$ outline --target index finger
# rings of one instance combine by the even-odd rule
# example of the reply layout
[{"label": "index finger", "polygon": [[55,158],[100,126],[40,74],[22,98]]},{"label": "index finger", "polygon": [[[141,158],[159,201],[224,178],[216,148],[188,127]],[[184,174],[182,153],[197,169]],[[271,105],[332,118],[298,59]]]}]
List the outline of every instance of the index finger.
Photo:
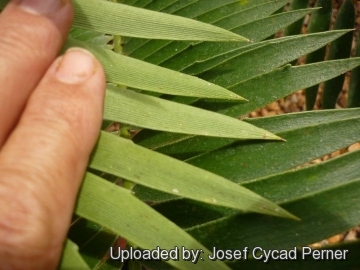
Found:
[{"label": "index finger", "polygon": [[68,0],[12,0],[0,15],[0,121],[1,125],[0,134],[0,149],[19,118],[28,98],[50,65],[57,55],[66,37],[72,23],[73,11],[72,6]]}]

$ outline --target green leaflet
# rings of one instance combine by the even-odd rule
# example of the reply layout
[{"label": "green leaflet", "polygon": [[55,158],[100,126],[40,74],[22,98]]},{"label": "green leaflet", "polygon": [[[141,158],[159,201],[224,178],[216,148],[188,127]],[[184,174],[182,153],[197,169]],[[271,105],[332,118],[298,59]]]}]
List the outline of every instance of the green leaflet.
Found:
[{"label": "green leaflet", "polygon": [[[222,44],[211,42],[206,43],[200,43],[192,47],[180,54],[176,55],[165,62],[161,62],[162,66],[176,70],[184,70],[185,73],[192,74],[198,74],[207,69],[199,70],[198,65],[207,64],[207,60],[215,59],[220,61],[221,64],[229,54],[249,49],[266,43],[265,42],[250,44],[240,44],[230,43]],[[235,31],[241,33],[247,34],[251,40],[257,42],[275,33],[298,18],[306,15],[310,10],[301,10],[299,11],[284,13],[267,17],[239,26]],[[276,24],[271,24],[275,20],[279,22]],[[192,70],[193,67],[198,70]],[[161,59],[161,55],[159,55],[159,59]]]},{"label": "green leaflet", "polygon": [[168,7],[172,5],[177,2],[180,2],[177,0],[165,0],[159,1],[149,0],[145,0],[150,3],[141,6],[147,9],[155,11],[160,11],[167,8]]},{"label": "green leaflet", "polygon": [[[193,74],[204,73],[200,76],[205,79],[228,88],[233,88],[236,93],[237,85],[255,76],[257,77],[277,68],[302,55],[312,51],[345,34],[348,30],[342,31],[324,32],[320,33],[283,38],[257,43],[209,60],[210,61],[201,62],[186,69],[184,72]],[[183,103],[184,97],[174,97],[172,100]],[[255,92],[251,89],[250,93],[246,92],[246,95],[250,95]],[[195,101],[195,98],[191,101],[184,100],[187,104]],[[285,55],[283,51],[289,51]],[[270,61],[262,61],[267,58]],[[255,100],[251,99],[250,103]]]},{"label": "green leaflet", "polygon": [[[325,31],[329,30],[330,25],[331,21],[332,11],[332,0],[318,0],[315,5],[317,7],[322,7],[322,8],[312,13],[309,24],[307,30],[308,33],[312,33]],[[319,85],[315,85],[311,87],[306,89],[305,88],[306,104],[306,110],[312,110],[314,106],[316,99],[318,91]],[[325,57],[326,51],[326,46],[325,46],[307,55],[305,62],[308,63],[313,63],[323,61]]]},{"label": "green leaflet", "polygon": [[219,176],[197,168],[134,144],[133,142],[107,133],[101,132],[100,138],[92,156],[89,166],[94,169],[112,174],[143,185],[169,193],[207,203],[234,208],[244,211],[250,211],[283,217],[296,218],[285,210],[280,208],[269,201]]},{"label": "green leaflet", "polygon": [[[340,74],[339,76],[328,81],[324,83],[323,89],[322,102],[322,109],[331,109],[335,108],[336,102],[344,84],[345,74]],[[329,52],[327,58],[329,60],[341,59],[345,59],[350,57],[353,36],[353,32],[350,32],[345,35],[334,41],[330,45]],[[352,0],[345,0],[341,6],[338,13],[333,29],[349,29],[354,28],[355,22],[355,8]]]},{"label": "green leaflet", "polygon": [[[155,3],[159,1],[147,0],[137,0],[137,1],[133,3],[135,4],[129,4],[132,6],[141,7],[146,8],[144,7],[151,6],[155,1]],[[177,2],[174,0],[166,0],[161,2],[165,2],[168,4],[166,5],[170,5],[174,2]]]},{"label": "green leaflet", "polygon": [[79,269],[84,270],[90,270],[90,268],[85,262],[81,256],[78,251],[78,246],[74,243],[68,239],[67,238],[63,252],[63,256],[59,266],[59,270]]},{"label": "green leaflet", "polygon": [[[339,31],[317,33],[313,34],[296,36],[289,39],[277,39],[261,47],[244,52],[230,60],[203,75],[204,79],[209,79],[213,78],[211,81],[224,87],[232,87],[252,77],[266,73],[297,58],[302,55],[322,47],[329,42],[349,32],[345,30]],[[213,75],[220,72],[224,73],[217,76]],[[229,71],[229,66],[234,67]],[[289,52],[284,55],[283,51]]]},{"label": "green leaflet", "polygon": [[[195,46],[187,53],[187,57],[193,58],[196,51],[201,51],[203,53],[212,54],[213,50],[210,46],[215,48],[220,47],[220,48],[225,47],[224,50],[229,46],[233,48],[239,48],[247,43],[224,43],[214,42],[212,43],[176,41],[150,40],[142,46],[131,53],[131,56],[152,63],[157,64],[161,63],[184,50],[192,45]],[[267,3],[244,10],[242,9],[228,17],[223,17],[220,19],[216,19],[216,16],[212,16],[202,21],[208,23],[216,23],[221,27],[228,30],[233,30],[236,28],[236,33],[243,35],[241,29],[237,29],[236,27],[250,22],[255,20],[269,16],[270,14],[280,6],[284,5],[284,0]],[[124,47],[125,52],[133,46],[130,44],[126,44],[125,49]],[[275,28],[280,29],[281,25],[276,24]],[[256,33],[264,31],[257,28]],[[183,57],[176,57],[180,60]],[[198,60],[203,59],[200,56]],[[237,3],[236,7],[240,7]],[[222,9],[219,8],[215,10]],[[198,48],[200,46],[202,49]],[[192,50],[196,48],[196,50]]]},{"label": "green leaflet", "polygon": [[[178,224],[188,227],[188,231],[193,235],[200,238],[207,246],[212,246],[214,239],[221,239],[215,243],[218,249],[241,249],[246,246],[250,248],[257,246],[266,249],[286,249],[302,245],[307,245],[325,238],[329,235],[338,233],[357,225],[359,221],[360,206],[358,192],[360,185],[360,172],[358,168],[360,157],[360,150],[331,160],[323,163],[292,171],[284,172],[264,178],[254,179],[245,186],[280,203],[284,203],[295,211],[300,212],[306,217],[299,222],[292,224],[286,220],[277,221],[271,217],[237,213],[236,211],[212,206],[202,207],[200,205],[188,204],[184,201],[168,202],[156,205],[155,209]],[[217,219],[204,221],[204,217]],[[240,267],[244,261],[236,262]],[[174,206],[177,210],[174,216]],[[199,226],[199,222],[204,223]],[[191,224],[195,227],[190,228]],[[241,234],[237,233],[241,230]]]},{"label": "green leaflet", "polygon": [[188,134],[193,134],[206,136],[223,137],[242,139],[260,139],[281,140],[279,137],[242,121],[209,111],[206,111],[198,108],[169,101],[134,92],[130,90],[122,90],[108,84],[107,91],[105,100],[104,119],[129,124],[136,126],[158,130]]},{"label": "green leaflet", "polygon": [[[297,35],[301,33],[302,28],[304,19],[301,19],[288,26],[285,30],[284,28],[284,36]],[[308,0],[307,0],[292,0],[289,7],[289,11],[308,8],[309,2]]]},{"label": "green leaflet", "polygon": [[[292,39],[287,37],[274,40],[272,39],[261,42],[257,42],[256,41],[262,40],[270,35],[275,33],[284,26],[295,20],[304,16],[309,13],[310,9],[302,10],[277,14],[272,16],[243,25],[238,28],[240,32],[247,34],[250,39],[254,40],[256,43],[243,46],[236,48],[230,44],[225,44],[221,47],[215,43],[211,44],[214,51],[213,55],[202,53],[198,57],[202,60],[195,63],[191,64],[187,63],[187,68],[183,70],[184,65],[180,68],[185,73],[193,75],[202,73],[221,64],[225,63],[229,60],[234,58],[247,51],[258,48],[261,46],[270,46],[275,41],[286,43],[291,43]],[[302,36],[298,36],[299,42],[305,45],[309,42]],[[326,37],[319,38],[317,42],[322,42]],[[275,20],[279,22],[275,25],[271,23]],[[185,61],[181,61],[181,63],[186,63]],[[170,67],[165,64],[164,67]],[[271,62],[272,58],[268,60]],[[259,60],[257,63],[260,64]]]},{"label": "green leaflet", "polygon": [[123,264],[119,261],[115,261],[108,257],[109,248],[113,246],[118,243],[117,240],[120,237],[113,232],[97,224],[83,218],[76,216],[76,219],[72,223],[68,233],[68,238],[74,242],[80,247],[79,251],[82,256],[91,269],[104,270],[112,269],[111,267],[118,267],[115,269],[119,269]]},{"label": "green leaflet", "polygon": [[[244,104],[241,108],[236,105],[234,107],[230,106],[224,110],[220,109],[219,112],[228,115],[236,114],[234,115],[243,115],[288,95],[298,90],[303,89],[317,83],[325,81],[335,77],[340,74],[352,69],[360,65],[360,58],[352,58],[348,59],[329,61],[293,67],[287,66],[277,69],[272,72],[258,76],[241,83],[236,86],[231,88],[231,90],[238,94],[246,94],[250,101]],[[215,105],[212,109],[216,110],[218,109]],[[254,91],[254,89],[258,89],[258,91]]]},{"label": "green leaflet", "polygon": [[[220,149],[200,156],[189,161],[193,165],[206,169],[223,176],[236,182],[242,182],[268,175],[292,168],[352,144],[360,140],[358,133],[360,125],[360,116],[352,117],[341,119],[342,120],[321,121],[317,124],[297,129],[295,128],[279,133],[287,139],[287,143],[279,143],[276,145],[272,143],[254,144],[249,143],[239,144],[228,149]],[[238,166],[231,169],[228,168],[227,162],[236,163]],[[303,142],[301,148],[297,147],[299,140]],[[238,168],[243,168],[241,176],[239,174]],[[321,144],[321,149],[315,146]],[[262,152],[267,154],[261,156]],[[271,159],[266,158],[271,155]]]},{"label": "green leaflet", "polygon": [[105,49],[113,49],[113,44],[110,45],[109,42],[113,40],[113,36],[107,35],[93,31],[76,28],[72,28],[69,35],[70,37],[86,43],[101,47]]},{"label": "green leaflet", "polygon": [[[168,154],[181,158],[199,154],[186,162],[210,171],[238,183],[247,183],[259,178],[285,171],[352,144],[360,140],[359,130],[360,124],[360,109],[350,109],[338,111],[331,110],[289,114],[278,116],[253,119],[245,119],[245,121],[281,134],[287,139],[287,143],[258,143],[249,141],[235,144],[234,140],[229,139],[199,138],[187,143],[185,141],[172,148],[162,149]],[[156,201],[169,200],[169,198],[162,198],[162,195],[137,186],[135,189],[137,196],[146,201]],[[303,142],[301,147],[297,146],[299,141]],[[208,151],[217,148],[217,150]]]},{"label": "green leaflet", "polygon": [[[251,79],[240,83],[234,87],[230,88],[233,91],[238,94],[246,94],[250,101],[244,104],[240,107],[236,105],[221,109],[218,106],[213,105],[212,110],[217,110],[221,113],[228,115],[243,115],[288,95],[296,91],[310,86],[315,83],[319,83],[335,77],[340,74],[352,69],[360,65],[360,58],[352,58],[348,59],[329,61],[305,65],[292,67],[288,65],[284,66],[269,73],[254,77]],[[207,108],[210,102],[203,100],[204,108]]]},{"label": "green leaflet", "polygon": [[[271,199],[280,203],[284,203],[316,193],[341,185],[351,182],[355,179],[360,179],[360,170],[358,170],[358,166],[360,159],[360,151],[354,151],[329,160],[320,164],[313,165],[303,168],[279,173],[262,179],[256,179],[243,185],[261,194],[267,193],[271,182],[272,187],[278,186],[278,192],[274,192],[270,195],[268,195]],[[292,189],[291,193],[288,192]]]},{"label": "green leaflet", "polygon": [[272,0],[267,0],[261,1],[257,0],[247,1],[247,3],[239,3],[239,0],[220,0],[216,1],[198,0],[190,6],[184,9],[182,9],[176,12],[170,12],[174,14],[185,17],[193,18],[195,17],[199,19],[200,21],[207,22],[206,18],[211,17],[217,20],[225,16],[241,11],[239,10],[244,10],[254,5],[258,5],[262,2],[268,2]]},{"label": "green leaflet", "polygon": [[[360,107],[360,67],[358,67],[353,70],[351,74],[348,92],[347,108],[357,107]],[[355,57],[360,57],[360,40],[358,35],[356,50],[355,53]]]},{"label": "green leaflet", "polygon": [[[214,1],[202,0],[200,1],[191,1],[195,2],[187,6],[180,9],[168,8],[161,10],[162,12],[171,13],[175,15],[181,16],[189,18],[195,18],[200,21],[208,23],[219,20],[228,16],[235,13],[240,12],[255,4],[260,1],[259,0],[247,2],[246,5],[239,5],[238,0],[220,0]],[[162,41],[149,40],[132,38],[125,44],[124,49],[124,53],[130,55],[134,58],[134,55],[130,54],[136,50],[141,53],[141,51],[147,51],[149,47],[153,47],[157,48],[157,50],[166,45],[172,43],[172,42],[162,40]],[[178,1],[177,4],[180,4],[186,1]],[[141,47],[140,51],[138,49]],[[284,0],[279,0],[283,1],[284,4]]]},{"label": "green leaflet", "polygon": [[[236,249],[240,246],[247,246],[251,249],[254,247],[259,246],[265,249],[287,249],[296,246],[304,246],[321,240],[331,235],[343,232],[359,224],[360,204],[360,200],[358,193],[360,186],[360,177],[342,184],[340,179],[339,183],[331,188],[315,193],[310,193],[303,197],[295,201],[286,204],[287,207],[302,217],[302,221],[297,223],[293,224],[287,220],[277,220],[273,218],[265,216],[245,215],[235,215],[189,229],[189,233],[207,246],[211,246],[215,236],[221,236],[217,244],[217,249]],[[268,185],[268,190],[269,194],[280,190],[275,186]],[[291,184],[288,184],[288,195],[292,192]]]},{"label": "green leaflet", "polygon": [[[292,224],[285,219],[277,223],[275,219],[266,216],[260,217],[253,215],[235,215],[236,211],[211,206],[203,207],[194,204],[190,205],[185,202],[166,202],[156,205],[155,209],[175,222],[186,227],[193,225],[189,230],[193,235],[202,239],[206,237],[205,243],[210,246],[212,237],[208,234],[209,230],[215,235],[222,235],[218,248],[235,249],[236,245],[267,248],[289,248],[300,245],[306,245],[324,239],[329,235],[339,233],[357,225],[359,221],[359,199],[357,195],[360,182],[358,166],[360,158],[360,152],[358,151],[334,159],[321,164],[314,165],[306,168],[285,172],[265,178],[255,179],[245,185],[248,188],[270,197],[274,201],[285,204],[293,209],[293,211],[301,212],[305,218],[298,223]],[[199,225],[199,218],[201,214],[204,224]],[[173,215],[173,210],[176,203],[177,215]],[[245,234],[235,234],[240,228]],[[262,231],[263,235],[258,235],[255,231]],[[352,202],[356,204],[355,208],[351,206]],[[210,219],[204,222],[204,216]],[[310,226],[315,226],[313,230],[309,230]],[[198,231],[195,235],[191,231]],[[230,228],[229,234],[225,233]],[[218,219],[213,221],[209,218]]]},{"label": "green leaflet", "polygon": [[107,79],[110,82],[135,88],[145,90],[174,95],[194,96],[201,97],[227,99],[243,100],[243,98],[221,87],[192,76],[173,71],[137,60],[96,46],[92,46],[82,42],[72,39],[68,39],[65,47],[79,46],[90,50],[98,59],[103,64]]},{"label": "green leaflet", "polygon": [[[329,79],[355,67],[360,65],[360,58],[351,58],[353,59],[340,60],[317,63],[294,67],[287,66],[253,78],[238,85],[234,90],[240,94],[246,94],[250,101],[240,106],[233,104],[199,102],[198,105],[234,117],[246,114],[252,111],[288,95],[297,90],[302,89]],[[139,143],[145,147],[153,149],[165,154],[182,154],[186,152],[184,145],[194,145],[199,146],[204,138],[200,138],[188,135],[174,134],[154,132],[145,130],[139,133],[134,139],[135,142]],[[227,141],[224,145],[224,140],[217,140],[217,142],[211,145],[207,145],[206,152],[231,144]],[[193,153],[189,149],[187,153]],[[196,151],[195,155],[200,153]],[[187,158],[192,156],[186,155]]]},{"label": "green leaflet", "polygon": [[[80,29],[76,28],[72,28],[69,34],[72,38],[77,39],[81,41],[87,42],[100,37],[105,36],[104,34],[97,32],[89,30]],[[108,38],[112,38],[111,36],[107,36]],[[105,45],[107,42],[104,44],[98,44],[101,45]]]},{"label": "green leaflet", "polygon": [[199,260],[198,264],[194,264],[189,261],[181,260],[177,261],[169,260],[168,263],[180,269],[198,269],[199,265],[205,269],[228,269],[224,263],[219,261],[213,262],[206,259],[209,252],[207,249],[181,229],[158,213],[150,207],[133,196],[130,191],[121,187],[108,182],[92,174],[87,173],[80,191],[78,202],[75,210],[77,214],[109,229],[115,233],[124,237],[129,241],[138,246],[144,249],[154,249],[158,246],[168,250],[183,246],[189,249],[201,249],[203,252],[204,261]]},{"label": "green leaflet", "polygon": [[128,4],[126,5],[136,6],[136,2],[138,2],[138,0],[118,0],[119,3]]},{"label": "green leaflet", "polygon": [[[199,1],[197,0],[178,0],[173,4],[161,10],[162,12],[171,14],[175,13],[180,10],[185,9],[191,6],[195,3]],[[160,1],[162,0],[157,0]]]},{"label": "green leaflet", "polygon": [[247,39],[238,35],[217,27],[189,19],[156,12],[107,1],[95,0],[73,0],[75,11],[74,26],[77,27],[110,34],[144,38],[161,39],[192,40],[233,41],[247,41]]},{"label": "green leaflet", "polygon": [[[181,10],[197,2],[197,0],[190,0],[174,1],[176,2],[169,6],[167,6],[167,1],[166,1],[157,0],[152,2],[149,6],[150,7],[144,7],[151,10],[158,11],[171,14],[172,13],[176,13],[176,11]],[[147,39],[126,37],[121,39],[125,42],[124,50],[124,54],[128,55],[130,54],[126,48],[128,43],[129,44],[134,44],[133,49],[139,47],[143,45],[149,41],[149,39]]]}]

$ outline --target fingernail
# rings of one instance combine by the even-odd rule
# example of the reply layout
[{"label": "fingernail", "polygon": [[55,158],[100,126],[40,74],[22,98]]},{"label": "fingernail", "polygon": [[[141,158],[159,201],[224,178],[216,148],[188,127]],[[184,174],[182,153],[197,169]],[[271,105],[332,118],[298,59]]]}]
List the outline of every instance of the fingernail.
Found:
[{"label": "fingernail", "polygon": [[83,49],[77,48],[72,48],[66,51],[66,52],[60,60],[58,67],[57,66],[55,77],[60,81],[67,84],[78,84],[83,82],[88,79],[94,74],[95,70],[95,59],[93,55],[89,52]]},{"label": "fingernail", "polygon": [[40,14],[45,15],[50,14],[56,11],[62,7],[60,6],[62,6],[68,2],[68,0],[20,0],[20,2],[19,7],[24,10],[30,13],[40,15]]}]

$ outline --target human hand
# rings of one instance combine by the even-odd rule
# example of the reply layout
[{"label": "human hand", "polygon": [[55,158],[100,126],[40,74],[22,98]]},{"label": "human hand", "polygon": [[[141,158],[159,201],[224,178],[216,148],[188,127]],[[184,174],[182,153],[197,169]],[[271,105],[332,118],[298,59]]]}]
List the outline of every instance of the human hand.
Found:
[{"label": "human hand", "polygon": [[105,82],[104,74],[101,66],[91,54],[81,49],[70,49],[62,57],[55,59],[70,29],[73,13],[71,3],[66,0],[12,0],[0,15],[0,269],[53,269],[57,266],[71,218],[77,193],[92,149],[97,139],[102,117]]}]

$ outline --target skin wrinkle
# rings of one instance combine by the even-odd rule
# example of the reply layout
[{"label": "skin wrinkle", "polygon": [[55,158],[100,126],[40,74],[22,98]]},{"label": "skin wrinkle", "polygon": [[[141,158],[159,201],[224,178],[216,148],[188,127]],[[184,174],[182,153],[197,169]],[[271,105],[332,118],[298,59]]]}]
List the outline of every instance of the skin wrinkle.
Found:
[{"label": "skin wrinkle", "polygon": [[[14,243],[5,243],[4,242],[3,247],[5,251],[5,256],[8,257],[13,257],[17,255],[15,253],[14,255],[14,250],[18,250],[23,255],[21,259],[24,264],[25,265],[29,265],[33,262],[36,261],[40,261],[44,258],[44,254],[43,250],[46,249],[50,252],[46,255],[50,257],[54,257],[55,253],[50,251],[54,250],[54,251],[58,252],[62,247],[57,244],[56,246],[39,247],[37,241],[35,242],[28,241],[30,242],[22,243],[21,245],[17,244],[14,247]],[[30,253],[27,252],[28,249],[31,249],[32,252]],[[1,228],[1,224],[0,223],[0,229],[3,229]]]},{"label": "skin wrinkle", "polygon": [[[4,173],[14,176],[10,178],[15,182],[20,182],[15,179],[26,179],[26,181],[20,181],[22,193],[18,198],[15,193],[9,198],[17,198],[23,202],[25,196],[27,202],[33,202],[30,208],[28,203],[23,207],[28,207],[27,211],[31,211],[27,213],[21,210],[20,213],[32,215],[34,210],[37,210],[37,212],[48,213],[47,216],[51,216],[51,210],[55,204],[57,207],[57,213],[52,214],[61,214],[62,211],[68,207],[69,202],[63,199],[65,195],[71,193],[71,189],[65,190],[61,192],[57,192],[48,196],[43,195],[41,196],[38,194],[46,194],[45,190],[57,190],[58,183],[53,179],[71,179],[71,174],[60,169],[56,171],[52,170],[50,171],[38,164],[31,164],[31,162],[22,162],[19,166],[30,169],[33,173],[30,175],[26,172],[17,170],[10,167],[4,168]],[[39,220],[39,224],[46,224],[46,220]],[[27,224],[23,222],[25,221],[16,223],[12,221],[13,224]],[[50,155],[45,158],[52,158]],[[31,221],[35,221],[33,216]],[[20,203],[18,206],[22,206]],[[68,174],[70,175],[63,175]]]},{"label": "skin wrinkle", "polygon": [[[17,183],[16,178],[23,179],[28,179],[25,183],[21,181],[21,194],[6,192],[0,192],[4,194],[1,198],[16,204],[11,207],[12,211],[6,215],[4,219],[0,219],[0,228],[4,229],[4,221],[10,226],[19,225],[19,229],[15,235],[16,237],[8,231],[5,235],[1,235],[2,242],[14,247],[25,246],[29,247],[33,242],[37,248],[41,251],[43,257],[45,251],[47,252],[53,250],[55,246],[58,250],[61,248],[61,243],[50,241],[52,239],[56,239],[58,223],[50,218],[51,216],[62,215],[62,210],[67,209],[64,205],[68,204],[62,193],[55,193],[54,197],[50,196],[39,196],[39,193],[46,194],[46,192],[41,192],[38,187],[34,179],[42,183],[43,189],[52,189],[46,185],[56,183],[50,179],[45,179],[49,181],[42,181],[43,175],[52,176],[48,173],[54,174],[56,172],[43,171],[43,168],[40,167],[35,175],[30,176],[28,175],[20,175],[27,172],[17,170],[13,168],[15,176],[11,177],[9,169],[2,170],[2,172],[11,178],[13,183]],[[58,204],[57,213],[51,213],[54,204]],[[44,233],[49,238],[44,241],[38,241]],[[48,178],[59,179],[58,176],[53,176]],[[26,231],[27,228],[33,228],[29,231]],[[37,177],[37,173],[41,175],[40,177]],[[26,166],[26,164],[21,164],[21,166]],[[24,228],[23,224],[28,224]],[[4,217],[3,212],[0,216]],[[13,188],[9,190],[17,190]],[[5,198],[9,195],[9,199]],[[2,189],[5,187],[2,184]],[[7,238],[8,234],[11,237]],[[46,232],[48,228],[50,231]]]},{"label": "skin wrinkle", "polygon": [[[21,262],[15,264],[25,266],[27,266],[27,269],[55,269],[54,263],[48,263],[53,262],[57,260],[57,254],[59,254],[63,248],[62,245],[51,246],[45,247],[48,251],[46,254],[48,261],[44,261],[44,249],[43,247],[39,248],[37,245],[30,243],[26,243],[26,245],[16,246],[20,253],[24,255],[21,257]],[[13,252],[12,246],[7,246],[6,250],[10,251],[5,254],[7,258],[8,257],[12,257],[17,256]],[[38,264],[34,268],[34,262],[42,262],[41,266]],[[13,267],[4,269],[14,269]],[[28,252],[29,249],[31,249],[31,253]],[[17,268],[20,269],[25,269],[23,268]]]},{"label": "skin wrinkle", "polygon": [[[0,34],[1,46],[5,45],[13,52],[14,40],[17,46],[28,46],[23,48],[25,50],[33,55],[34,59],[44,58],[53,59],[56,55],[56,50],[48,50],[49,47],[60,48],[63,40],[66,37],[59,28],[58,21],[59,12],[51,16],[46,17],[25,13],[13,5],[11,8],[14,9],[15,15],[7,18],[7,24],[3,23],[0,16],[0,24],[6,25],[9,29],[4,29]],[[19,27],[18,16],[25,17],[23,20],[28,20],[32,22],[29,25],[23,24]],[[23,61],[16,56],[11,61]],[[31,40],[38,40],[42,42],[31,42]],[[6,53],[7,51],[0,51],[0,57],[2,57],[1,52]],[[8,55],[5,55],[4,59],[8,59]],[[18,53],[22,52],[19,48]],[[52,51],[52,55],[48,53]]]},{"label": "skin wrinkle", "polygon": [[[84,126],[83,116],[84,114],[81,108],[79,108],[79,105],[71,106],[74,104],[68,104],[61,102],[54,103],[51,109],[49,108],[45,109],[41,112],[37,111],[28,111],[28,119],[26,119],[26,122],[35,123],[33,122],[46,123],[49,125],[49,130],[57,130],[65,137],[71,140],[73,145],[81,145],[82,141],[82,138],[79,138],[75,131]],[[20,122],[21,124],[25,122]]]},{"label": "skin wrinkle", "polygon": [[[26,248],[22,248],[25,246],[23,245],[21,246],[17,245],[17,248],[20,248],[21,252],[21,253],[25,255],[22,257],[22,261],[23,261],[25,265],[29,265],[31,262],[36,261],[40,261],[44,257],[43,248],[39,248],[36,244],[29,242],[30,243],[26,243]],[[5,244],[5,250],[9,251],[5,254],[7,257],[11,257],[15,255],[12,251],[14,250],[11,245],[6,246]],[[57,246],[46,247],[49,251],[54,250],[59,251],[62,247],[63,246],[55,245]],[[48,256],[53,257],[55,256],[54,252],[49,252]],[[32,250],[32,254],[29,254],[25,251],[30,248]]]},{"label": "skin wrinkle", "polygon": [[[17,162],[19,167],[24,168],[28,168],[34,173],[31,175],[23,175],[29,179],[24,185],[28,182],[37,187],[46,184],[51,186],[46,186],[50,190],[56,190],[56,188],[57,183],[52,179],[67,179],[71,178],[73,174],[81,172],[84,164],[79,161],[79,153],[83,152],[79,144],[72,141],[70,144],[75,148],[71,155],[68,156],[66,160],[60,159],[58,157],[59,153],[58,149],[62,149],[64,143],[68,143],[70,138],[60,131],[56,133],[49,133],[45,136],[39,132],[34,131],[33,134],[37,139],[32,142],[30,146],[18,147],[14,150],[22,153],[23,159],[21,163]],[[2,162],[2,167],[5,169],[12,166],[16,160],[9,160],[9,162]],[[43,149],[36,155],[27,148],[34,148]],[[52,124],[48,125],[49,130],[59,130],[59,128],[54,125],[54,121]],[[61,193],[56,193],[55,196],[60,195],[59,198],[55,197],[59,203],[62,200]],[[57,170],[49,169],[57,166]],[[42,179],[44,175],[48,175],[46,179]],[[70,189],[62,193],[69,193],[71,189]],[[38,163],[33,163],[33,160],[38,160]],[[63,168],[68,168],[69,172],[64,170]],[[70,130],[68,134],[74,134]],[[50,164],[47,160],[53,161]],[[59,136],[64,139],[59,140]],[[82,153],[80,155],[86,155],[86,153]],[[19,145],[21,139],[19,137]],[[45,163],[47,166],[43,167]]]},{"label": "skin wrinkle", "polygon": [[[35,243],[38,241],[37,245],[41,244],[42,246],[47,244],[47,240],[43,241],[39,241],[41,234],[46,233],[49,237],[54,236],[53,232],[49,231],[50,226],[45,223],[50,221],[45,217],[50,217],[48,204],[41,202],[35,192],[23,187],[21,194],[15,192],[10,189],[7,196],[5,192],[5,198],[10,196],[11,202],[11,206],[8,207],[13,211],[6,210],[1,212],[3,219],[0,221],[1,227],[14,227],[18,229],[16,234],[4,233],[1,234],[1,238],[2,244],[12,245],[13,247],[27,245],[30,243]],[[25,223],[28,226],[24,226]]]},{"label": "skin wrinkle", "polygon": [[[23,25],[19,29],[19,24],[16,22],[10,20],[7,24],[7,28],[0,33],[0,38],[1,46],[0,57],[7,61],[10,64],[14,66],[17,65],[17,62],[24,62],[22,50],[28,52],[26,56],[30,59],[46,59],[47,62],[54,58],[56,55],[54,51],[50,56],[46,49],[50,46],[58,46],[60,35],[49,34],[49,30],[52,32],[55,29],[48,29],[50,25],[42,20],[36,19],[29,25]],[[28,40],[30,36],[32,40],[33,39],[41,39],[44,43],[36,44]],[[15,41],[19,50],[14,51],[11,55],[7,55],[14,45]],[[39,30],[35,29],[38,28]]]},{"label": "skin wrinkle", "polygon": [[[90,109],[85,105],[89,103],[79,98],[74,101],[72,100],[66,103],[67,97],[52,98],[53,102],[43,106],[42,102],[50,99],[45,95],[38,98],[39,102],[39,107],[26,112],[28,116],[26,120],[20,120],[19,124],[23,124],[29,126],[33,123],[47,123],[49,130],[56,130],[64,138],[76,147],[76,153],[80,153],[83,152],[82,146],[83,142],[83,138],[79,137],[77,132],[73,132],[81,128],[89,128],[89,123],[92,120],[88,117],[92,114],[86,111]],[[76,161],[76,157],[75,157],[72,162]],[[59,134],[55,134],[53,135],[59,136]],[[43,136],[41,133],[39,137]],[[60,96],[64,96],[62,93]]]}]

